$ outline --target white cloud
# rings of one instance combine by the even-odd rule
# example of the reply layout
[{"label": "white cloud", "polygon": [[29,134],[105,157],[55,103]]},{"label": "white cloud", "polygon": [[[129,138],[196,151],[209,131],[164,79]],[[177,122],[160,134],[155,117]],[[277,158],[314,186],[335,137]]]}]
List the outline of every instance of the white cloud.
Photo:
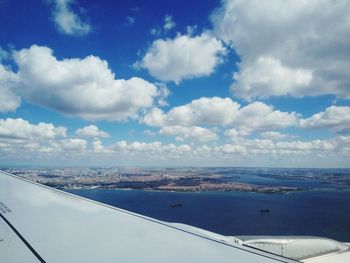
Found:
[{"label": "white cloud", "polygon": [[161,126],[165,125],[165,120],[166,116],[164,112],[161,109],[157,108],[152,108],[146,115],[142,117],[141,122],[142,122],[150,126],[160,127]]},{"label": "white cloud", "polygon": [[276,142],[274,145],[275,148],[279,150],[285,151],[289,151],[300,152],[320,151],[332,151],[337,146],[335,142],[331,142],[324,140],[314,140],[310,141],[306,141],[308,142],[302,141],[282,142]]},{"label": "white cloud", "polygon": [[170,91],[169,90],[164,83],[156,83],[156,85],[158,88],[159,89],[157,95],[158,96],[157,103],[160,106],[168,106],[168,101],[167,103],[166,98],[170,95]]},{"label": "white cloud", "polygon": [[234,128],[226,130],[224,134],[226,135],[224,136],[231,137],[239,137],[239,131],[238,131]]},{"label": "white cloud", "polygon": [[176,26],[176,24],[173,20],[173,19],[172,15],[166,15],[164,18],[164,23],[163,27],[165,31],[166,31],[170,30]]},{"label": "white cloud", "polygon": [[240,106],[237,102],[231,101],[233,99],[227,98],[214,97],[210,98],[204,97],[194,100],[187,104],[180,106],[174,107],[166,113],[157,108],[152,109],[150,112],[143,117],[143,122],[148,125],[153,126],[161,126],[180,125],[184,126],[203,125],[227,125],[231,123]]},{"label": "white cloud", "polygon": [[33,103],[73,116],[78,116],[85,119],[94,120],[106,119],[109,120],[125,120],[129,118],[137,118],[139,111],[152,106],[155,98],[160,94],[156,86],[140,78],[134,77],[128,80],[120,79],[116,79],[114,74],[110,69],[106,61],[92,55],[82,59],[77,58],[58,60],[53,55],[51,48],[33,45],[28,49],[23,49],[14,53],[14,58],[18,68],[17,76],[19,80],[16,85],[18,93],[27,100]]},{"label": "white cloud", "polygon": [[285,128],[289,126],[296,126],[298,123],[298,117],[296,113],[283,112],[276,110],[271,106],[260,102],[254,102],[244,106],[241,105],[229,98],[214,97],[210,98],[202,97],[202,98],[194,100],[187,104],[175,107],[171,109],[166,113],[157,108],[153,108],[140,120],[147,125],[158,127],[179,125],[183,126],[212,125],[223,126],[225,127],[230,126],[239,130],[242,135],[255,131],[262,131]]},{"label": "white cloud", "polygon": [[303,128],[317,129],[318,128],[329,128],[334,131],[340,133],[350,133],[350,107],[344,106],[332,106],[327,108],[324,112],[317,113],[309,118],[301,120],[300,126]]},{"label": "white cloud", "polygon": [[51,139],[61,137],[66,137],[67,128],[63,127],[56,127],[50,123],[45,123],[41,122],[36,125],[32,124],[25,120],[21,118],[14,119],[10,118],[5,119],[0,119],[0,138],[17,139],[21,139],[28,140],[33,139],[37,140],[42,139]]},{"label": "white cloud", "polygon": [[[288,141],[277,139],[249,139],[241,137],[226,144],[220,144],[216,142],[210,146],[203,144],[195,144],[191,146],[187,144],[167,144],[157,141],[150,142],[130,141],[118,141],[114,143],[104,145],[97,137],[91,142],[77,138],[68,138],[66,127],[58,127],[48,123],[42,123],[34,124],[22,119],[1,119],[0,124],[0,155],[2,160],[28,160],[32,163],[34,159],[43,163],[55,163],[59,161],[66,162],[73,159],[81,161],[86,164],[92,160],[103,163],[113,164],[120,162],[134,164],[136,159],[138,164],[159,164],[160,160],[164,164],[174,164],[175,159],[177,165],[204,165],[241,165],[258,166],[262,164],[277,166],[333,166],[337,165],[347,167],[350,155],[350,136],[338,136],[333,138],[321,140],[294,140],[291,136]],[[179,131],[180,137],[187,133],[186,128],[183,133]]]},{"label": "white cloud", "polygon": [[174,39],[159,39],[153,42],[153,43],[141,61],[135,63],[136,67],[147,69],[152,76],[163,81],[173,81],[177,83],[184,79],[186,79],[210,75],[218,64],[222,63],[222,56],[227,52],[221,41],[205,32],[198,36],[193,37],[189,35],[179,35]]},{"label": "white cloud", "polygon": [[157,161],[168,162],[179,157],[178,165],[195,163],[210,165],[208,164],[242,165],[242,164],[250,166],[255,165],[267,164],[275,166],[294,166],[298,167],[305,166],[311,167],[320,166],[320,160],[322,160],[322,165],[327,167],[336,163],[343,166],[347,166],[347,159],[350,155],[350,137],[341,136],[325,140],[320,140],[302,141],[298,140],[292,141],[275,141],[267,139],[246,139],[242,138],[231,143],[214,146],[200,145],[196,146],[167,144],[163,144],[157,141],[148,143],[119,141],[113,145],[104,148],[104,153],[121,155],[132,160],[135,158],[142,158],[144,162],[151,161],[155,164]]},{"label": "white cloud", "polygon": [[181,141],[185,140],[186,139],[192,139],[192,140],[204,142],[205,141],[210,141],[217,140],[218,138],[217,134],[213,131],[211,129],[195,126],[188,127],[177,125],[175,126],[166,126],[161,128],[159,132],[159,133],[163,135],[167,135],[176,136],[176,140]]},{"label": "white cloud", "polygon": [[293,138],[297,138],[298,137],[290,134],[285,134],[275,131],[267,131],[260,134],[263,139],[276,140],[280,140]]},{"label": "white cloud", "polygon": [[20,97],[15,94],[14,89],[14,84],[17,80],[17,78],[16,74],[11,71],[6,69],[3,65],[0,64],[0,112],[8,112],[15,111],[19,106],[21,101]]},{"label": "white cloud", "polygon": [[[272,94],[276,96],[289,94],[293,93],[295,95],[303,95],[303,89],[309,85],[312,79],[312,71],[301,69],[293,69],[283,66],[279,60],[269,57],[259,57],[255,62],[247,64],[246,66],[241,67],[241,71],[237,73],[234,73],[233,79],[235,80],[231,87],[233,94],[244,99],[249,100],[260,97],[261,98],[268,97]],[[297,93],[299,89],[301,93]]]},{"label": "white cloud", "polygon": [[29,122],[21,118],[14,119],[8,118],[6,119],[0,119],[0,153],[4,156],[15,156],[14,159],[19,158],[32,158],[35,156],[40,156],[39,159],[51,159],[51,161],[56,161],[56,157],[62,153],[79,154],[86,152],[87,143],[86,140],[74,138],[67,138],[67,128],[60,126],[55,126],[51,123],[46,123],[42,122],[35,124]]},{"label": "white cloud", "polygon": [[273,106],[260,102],[254,102],[240,108],[237,116],[232,122],[233,125],[243,131],[249,132],[258,131],[264,131],[274,129],[280,129],[285,128],[291,126],[298,126],[298,115],[294,112],[290,113],[286,112],[282,112],[278,110],[275,110]]},{"label": "white cloud", "polygon": [[135,142],[118,141],[113,145],[110,148],[114,151],[118,153],[139,153],[144,154],[145,152],[150,153],[157,153],[164,154],[171,157],[175,157],[184,153],[186,153],[191,152],[191,148],[189,145],[185,144],[180,145],[170,144],[164,144],[158,141],[153,142],[149,143],[135,141]]},{"label": "white cloud", "polygon": [[61,141],[61,146],[64,151],[73,152],[80,152],[84,151],[87,145],[87,143],[85,140],[81,139],[70,138]]},{"label": "white cloud", "polygon": [[109,133],[105,132],[106,131],[98,130],[100,129],[96,126],[94,125],[90,125],[76,130],[76,134],[81,137],[92,137],[96,138],[99,137],[106,138],[110,137]]},{"label": "white cloud", "polygon": [[91,26],[86,22],[82,21],[81,17],[74,13],[71,6],[74,0],[49,0],[49,2],[53,3],[54,7],[53,12],[53,18],[56,25],[59,30],[64,33],[70,35],[84,35],[88,34],[91,30]]},{"label": "white cloud", "polygon": [[246,139],[241,139],[229,144],[221,145],[214,147],[212,151],[215,154],[231,155],[234,154],[250,156],[252,155],[256,156],[263,155],[268,158],[281,158],[285,156],[304,156],[303,158],[308,155],[314,158],[320,153],[325,153],[337,155],[338,153],[343,147],[340,142],[339,138],[334,138],[330,140],[295,141],[274,141],[267,139],[256,139],[252,140]]},{"label": "white cloud", "polygon": [[248,133],[250,132],[248,132],[244,130],[238,130],[234,128],[229,129],[225,130],[224,134],[225,136],[230,138],[233,139],[241,139],[239,138],[244,137],[250,134]]},{"label": "white cloud", "polygon": [[62,139],[45,141],[23,140],[0,140],[0,151],[2,161],[10,157],[14,160],[21,160],[29,156],[30,161],[39,160],[54,163],[64,160],[65,163],[73,158],[75,162],[79,160],[83,163],[92,162],[97,164],[101,162],[111,165],[118,163],[127,163],[131,165],[159,165],[159,163],[171,165],[230,165],[251,166],[300,167],[324,167],[335,166],[348,167],[350,154],[350,136],[339,136],[328,140],[294,141],[274,141],[266,139],[241,139],[230,143],[209,146],[200,144],[191,146],[186,144],[165,144],[158,141],[148,142],[130,141],[132,142],[120,141],[110,145],[103,145],[98,138],[90,144],[80,139]]},{"label": "white cloud", "polygon": [[349,17],[350,5],[348,1],[328,1],[316,0],[312,1],[294,0],[282,1],[278,0],[264,1],[255,0],[251,1],[226,0],[212,17],[216,36],[232,46],[240,57],[239,72],[234,75],[235,82],[232,87],[233,94],[246,99],[261,98],[273,96],[289,95],[296,96],[333,94],[339,97],[350,98],[350,77],[347,70],[350,66],[350,53],[348,52],[350,44],[350,21]]},{"label": "white cloud", "polygon": [[226,144],[224,145],[222,145],[215,148],[215,151],[220,153],[227,154],[240,154],[244,155],[247,154],[247,149],[246,147],[242,145]]}]

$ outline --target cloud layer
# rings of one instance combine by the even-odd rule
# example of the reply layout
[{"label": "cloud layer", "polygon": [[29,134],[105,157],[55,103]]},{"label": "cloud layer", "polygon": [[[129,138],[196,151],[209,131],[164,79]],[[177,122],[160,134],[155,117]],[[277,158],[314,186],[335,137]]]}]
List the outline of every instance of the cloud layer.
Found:
[{"label": "cloud layer", "polygon": [[[65,161],[72,160],[97,160],[116,165],[121,161],[129,160],[134,164],[155,164],[160,161],[169,164],[175,161],[179,165],[195,164],[199,163],[227,165],[237,164],[246,165],[259,165],[261,161],[266,164],[270,162],[283,166],[289,164],[288,166],[308,166],[317,164],[322,160],[323,166],[335,165],[346,166],[350,153],[350,136],[339,136],[322,140],[297,140],[291,137],[286,141],[278,134],[274,133],[266,134],[272,139],[250,139],[239,137],[229,143],[208,145],[202,144],[198,145],[165,143],[158,141],[148,142],[119,140],[105,145],[97,138],[93,140],[87,140],[71,137],[69,131],[64,127],[56,126],[50,123],[42,123],[34,124],[22,119],[0,119],[0,151],[2,160],[14,156],[18,159],[40,160],[42,163],[46,160]],[[186,133],[178,132],[182,135]]]}]

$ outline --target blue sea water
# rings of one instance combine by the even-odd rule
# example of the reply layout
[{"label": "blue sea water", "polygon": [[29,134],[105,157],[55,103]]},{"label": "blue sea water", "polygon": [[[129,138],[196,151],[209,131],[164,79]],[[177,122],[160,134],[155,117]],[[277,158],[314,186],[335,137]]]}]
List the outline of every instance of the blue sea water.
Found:
[{"label": "blue sea water", "polygon": [[[285,194],[272,194],[237,192],[207,192],[195,193],[161,192],[134,190],[118,190],[92,189],[90,190],[69,190],[69,192],[91,199],[158,219],[170,222],[184,223],[225,235],[308,235],[328,237],[342,241],[350,241],[350,190],[345,189],[337,190],[329,190],[325,189]],[[181,203],[182,207],[171,208],[170,204]],[[269,209],[270,213],[261,213],[260,209]]]}]

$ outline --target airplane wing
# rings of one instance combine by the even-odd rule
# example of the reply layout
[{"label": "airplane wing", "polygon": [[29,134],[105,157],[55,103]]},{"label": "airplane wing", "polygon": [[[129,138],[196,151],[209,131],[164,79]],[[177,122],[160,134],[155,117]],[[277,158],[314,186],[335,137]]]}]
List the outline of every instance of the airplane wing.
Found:
[{"label": "airplane wing", "polygon": [[[246,241],[233,237],[227,237],[189,226],[178,224],[171,224],[80,197],[45,186],[21,178],[4,172],[0,172],[0,262],[10,263],[53,262],[185,262],[238,262],[253,263],[284,262],[288,263],[299,262],[279,255],[261,250],[260,243],[254,239]],[[347,255],[347,261],[350,254],[343,251],[343,255]],[[259,247],[254,248],[254,244]]]}]

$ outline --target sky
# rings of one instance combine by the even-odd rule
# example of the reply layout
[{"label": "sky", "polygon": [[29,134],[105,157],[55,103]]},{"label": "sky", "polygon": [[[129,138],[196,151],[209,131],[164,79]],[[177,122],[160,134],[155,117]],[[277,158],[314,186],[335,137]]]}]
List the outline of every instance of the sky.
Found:
[{"label": "sky", "polygon": [[158,0],[143,1],[81,0],[0,0],[0,165],[101,166],[217,166],[350,168],[350,0],[271,0],[267,1],[219,0],[184,1]]}]

